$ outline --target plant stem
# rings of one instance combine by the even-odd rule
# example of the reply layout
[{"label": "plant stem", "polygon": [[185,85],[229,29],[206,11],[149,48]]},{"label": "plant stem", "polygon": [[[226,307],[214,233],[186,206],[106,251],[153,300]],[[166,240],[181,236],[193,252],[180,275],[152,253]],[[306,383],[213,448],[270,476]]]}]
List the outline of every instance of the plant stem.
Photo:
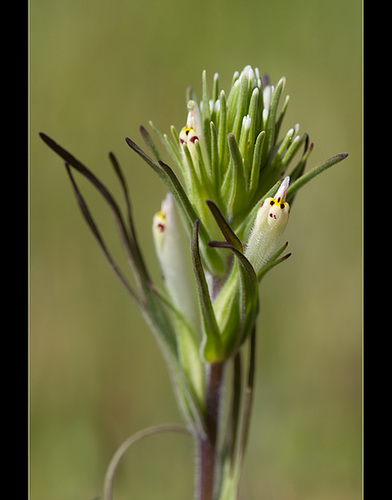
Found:
[{"label": "plant stem", "polygon": [[218,470],[217,463],[217,444],[219,417],[219,411],[224,370],[224,363],[214,363],[208,366],[206,402],[205,413],[206,433],[198,437],[198,454],[196,494],[196,500],[213,500],[214,496],[214,487]]}]

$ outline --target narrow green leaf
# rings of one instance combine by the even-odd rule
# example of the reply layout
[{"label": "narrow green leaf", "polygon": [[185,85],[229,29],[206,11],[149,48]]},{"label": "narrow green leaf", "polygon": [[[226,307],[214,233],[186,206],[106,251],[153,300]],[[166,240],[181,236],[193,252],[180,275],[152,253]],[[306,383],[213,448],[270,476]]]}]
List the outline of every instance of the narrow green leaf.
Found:
[{"label": "narrow green leaf", "polygon": [[126,181],[118,161],[114,154],[110,151],[109,157],[122,188],[126,204],[129,228],[129,237],[130,243],[132,247],[132,253],[136,256],[135,260],[140,267],[140,271],[146,278],[149,282],[148,273],[138,242],[136,234],[135,225],[133,219],[129,193]]},{"label": "narrow green leaf", "polygon": [[334,156],[324,161],[314,168],[301,176],[290,185],[287,191],[286,199],[290,204],[296,192],[311,180],[325,170],[345,159],[348,155],[348,153],[342,153]]},{"label": "narrow green leaf", "polygon": [[306,133],[301,136],[302,137],[297,136],[294,138],[283,157],[281,162],[282,168],[285,171],[288,166],[290,162],[302,145],[307,139],[307,135]]},{"label": "narrow green leaf", "polygon": [[228,167],[227,134],[227,110],[225,92],[222,90],[220,94],[219,126],[218,127],[218,150],[220,162],[219,169],[219,175],[217,179],[220,185],[221,181],[222,182]]},{"label": "narrow green leaf", "polygon": [[[203,130],[204,134],[205,148],[206,152],[210,151],[211,138],[210,135],[210,126],[211,116],[210,109],[209,96],[206,71],[204,70],[202,74],[202,99],[203,107],[202,112]],[[208,161],[210,160],[208,157]]]},{"label": "narrow green leaf", "polygon": [[274,146],[276,138],[275,127],[275,123],[277,111],[278,106],[281,94],[283,90],[285,83],[285,78],[281,78],[276,87],[273,93],[271,100],[266,127],[266,139],[264,142],[262,161],[263,165],[267,160],[272,147]]},{"label": "narrow green leaf", "polygon": [[243,248],[241,242],[223,216],[220,210],[216,204],[211,200],[205,200],[216,221],[221,231],[227,242],[237,249],[238,251],[243,252]]},{"label": "narrow green leaf", "polygon": [[139,130],[147,146],[153,154],[155,157],[157,161],[161,159],[161,156],[156,146],[147,130],[146,130],[144,126],[140,125]]},{"label": "narrow green leaf", "polygon": [[65,161],[66,170],[70,179],[76,199],[82,214],[86,221],[98,244],[109,264],[136,304],[140,305],[140,300],[139,298],[129,283],[127,279],[117,265],[111,255],[107,247],[93,218],[85,200],[81,193],[73,176],[69,165]]},{"label": "narrow green leaf", "polygon": [[74,168],[86,178],[87,178],[103,197],[111,209],[117,224],[119,232],[129,259],[141,283],[150,281],[144,261],[140,260],[141,254],[139,250],[137,241],[133,239],[128,231],[121,212],[115,200],[109,191],[97,177],[84,165],[70,153],[45,134],[40,132],[41,139],[68,164]]},{"label": "narrow green leaf", "polygon": [[172,125],[170,128],[171,132],[174,142],[174,143],[177,147],[178,153],[179,155],[181,153],[180,148],[180,141],[179,134],[175,127]]},{"label": "narrow green leaf", "polygon": [[249,178],[251,169],[256,137],[258,133],[257,125],[258,119],[258,115],[260,114],[259,103],[259,96],[260,92],[257,86],[253,91],[251,97],[249,107],[248,114],[251,120],[247,143],[242,153],[245,159],[245,164],[248,168],[248,171],[246,173],[247,178]]},{"label": "narrow green leaf", "polygon": [[231,214],[233,216],[243,208],[243,205],[247,203],[247,199],[243,196],[247,188],[247,181],[244,170],[243,159],[234,134],[230,133],[228,136],[228,140],[231,162],[232,173],[230,177],[231,182],[230,189],[229,201],[228,203],[231,210]]},{"label": "narrow green leaf", "polygon": [[285,99],[284,103],[282,107],[282,110],[277,121],[276,120],[275,133],[276,137],[278,137],[283,120],[284,117],[286,113],[289,102],[290,97],[287,95]]},{"label": "narrow green leaf", "polygon": [[[161,142],[170,156],[173,161],[177,166],[184,177],[185,175],[183,164],[181,160],[181,156],[179,148],[179,142],[173,143],[166,134],[164,134],[156,127],[152,121],[148,122],[152,128],[159,138]],[[161,160],[160,154],[158,158],[157,156],[157,161]],[[147,131],[144,132],[147,134]],[[152,139],[151,140],[152,143]]]},{"label": "narrow green leaf", "polygon": [[289,175],[290,175],[290,179],[292,183],[301,176],[302,176],[306,166],[307,161],[314,147],[314,143],[309,144],[308,137],[305,142],[305,146],[303,154],[301,158],[297,164],[293,169]]},{"label": "narrow green leaf", "polygon": [[208,362],[212,362],[220,360],[221,356],[221,341],[219,329],[216,320],[202,264],[199,249],[199,220],[196,220],[194,226],[192,241],[192,256],[194,271],[196,279],[197,288],[200,304],[205,335],[204,356]]},{"label": "narrow green leaf", "polygon": [[239,93],[235,111],[235,119],[233,124],[232,131],[235,137],[239,139],[242,123],[243,117],[247,114],[248,95],[249,85],[248,78],[244,75],[242,79],[240,77],[239,86]]},{"label": "narrow green leaf", "polygon": [[215,192],[219,192],[219,172],[219,161],[218,140],[218,136],[214,121],[210,121],[211,145],[211,177],[213,188]]},{"label": "narrow green leaf", "polygon": [[267,168],[269,169],[278,168],[279,164],[287,149],[292,143],[295,131],[292,127],[287,133],[285,137],[281,140],[279,146],[276,151],[270,164]]},{"label": "narrow green leaf", "polygon": [[249,193],[252,197],[257,191],[259,180],[259,176],[261,168],[261,161],[265,136],[266,135],[265,131],[261,131],[257,137],[256,142],[254,149],[253,156],[251,171],[249,181]]},{"label": "narrow green leaf", "polygon": [[233,82],[233,84],[230,90],[228,95],[226,105],[227,103],[227,130],[232,131],[234,126],[234,122],[236,115],[238,107],[239,95],[240,85],[240,81],[238,77]]},{"label": "narrow green leaf", "polygon": [[[212,170],[210,160],[209,158],[204,159],[202,149],[199,140],[195,140],[194,145],[196,151],[197,159],[197,163],[199,168],[200,176],[200,182],[204,185],[206,190],[210,192],[212,181]],[[209,133],[211,134],[211,130]]]}]

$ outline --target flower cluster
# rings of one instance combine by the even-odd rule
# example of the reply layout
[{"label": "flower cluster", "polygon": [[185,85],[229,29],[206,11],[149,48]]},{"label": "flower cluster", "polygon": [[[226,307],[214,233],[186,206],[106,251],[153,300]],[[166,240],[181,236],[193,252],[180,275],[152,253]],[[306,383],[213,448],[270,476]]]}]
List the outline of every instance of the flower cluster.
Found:
[{"label": "flower cluster", "polygon": [[[292,181],[300,177],[304,170],[307,159],[313,147],[309,142],[307,134],[298,135],[299,125],[292,126],[282,140],[278,140],[279,133],[289,100],[287,96],[280,111],[278,107],[285,84],[285,78],[280,79],[276,86],[270,84],[267,76],[261,77],[258,70],[248,66],[234,74],[230,91],[219,90],[219,76],[214,74],[211,97],[208,90],[206,73],[203,71],[202,98],[198,103],[194,91],[188,90],[188,112],[185,126],[178,132],[175,127],[171,126],[171,137],[162,133],[151,123],[181,175],[186,196],[211,239],[219,238],[219,232],[206,200],[212,200],[218,207],[222,215],[240,239],[244,240],[249,232],[261,199],[269,190],[278,188],[277,184],[284,176],[293,159],[303,146],[303,151],[291,174]],[[214,275],[223,275],[228,271],[223,257],[216,252],[205,250],[206,241],[202,238],[202,248],[206,269]],[[142,132],[150,146],[153,142],[143,127]],[[160,156],[155,147],[153,151],[159,161]]]},{"label": "flower cluster", "polygon": [[[202,97],[199,102],[192,88],[187,91],[187,117],[184,125],[179,131],[172,125],[171,136],[163,133],[150,121],[150,125],[161,141],[180,177],[182,182],[163,160],[151,136],[144,127],[140,128],[142,136],[158,164],[145,155],[133,141],[127,139],[128,144],[146,160],[161,176],[168,186],[192,244],[192,251],[204,333],[203,356],[209,362],[222,361],[235,353],[251,333],[258,310],[258,284],[264,273],[291,254],[280,257],[286,245],[279,248],[279,241],[289,219],[290,205],[299,187],[323,169],[343,158],[339,155],[304,175],[306,163],[313,148],[306,133],[299,135],[299,124],[294,124],[281,139],[279,134],[289,101],[288,95],[280,109],[279,105],[285,85],[285,78],[281,78],[276,85],[271,85],[268,76],[261,76],[259,70],[246,65],[241,73],[235,71],[229,93],[219,89],[219,75],[214,74],[211,94],[208,88],[206,72],[202,76]],[[167,277],[173,267],[180,263],[177,246],[171,234],[178,232],[178,228],[169,230],[164,250],[156,243],[156,248],[168,292],[175,304],[174,296],[180,295],[181,299],[176,306],[187,317],[191,317],[182,310],[189,307],[187,287],[192,286],[178,266],[174,281]],[[154,217],[155,242],[162,240],[165,226],[162,217],[163,210]],[[171,207],[167,219],[173,219]],[[185,337],[182,331],[178,337]]]}]

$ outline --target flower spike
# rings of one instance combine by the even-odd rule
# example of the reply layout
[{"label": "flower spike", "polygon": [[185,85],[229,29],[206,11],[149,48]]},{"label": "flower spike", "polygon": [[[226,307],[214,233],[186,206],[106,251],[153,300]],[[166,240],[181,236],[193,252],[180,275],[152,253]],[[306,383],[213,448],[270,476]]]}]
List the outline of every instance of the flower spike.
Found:
[{"label": "flower spike", "polygon": [[[256,359],[256,327],[259,309],[259,283],[268,271],[292,255],[284,253],[288,243],[281,245],[279,241],[288,223],[293,202],[300,188],[320,173],[347,157],[346,153],[335,155],[305,173],[305,167],[313,148],[307,133],[299,135],[299,125],[295,122],[280,136],[290,97],[284,97],[285,76],[274,84],[256,68],[247,65],[234,73],[231,86],[227,93],[219,87],[219,75],[214,73],[212,88],[209,92],[206,70],[202,73],[201,100],[189,86],[186,93],[187,110],[180,127],[171,126],[169,134],[162,133],[150,120],[150,125],[171,158],[168,164],[146,129],[140,125],[140,132],[151,157],[129,138],[125,141],[158,176],[169,191],[159,210],[152,218],[152,235],[163,282],[161,290],[152,281],[137,240],[126,179],[114,154],[110,153],[109,158],[122,190],[124,211],[104,184],[81,162],[45,134],[40,134],[43,141],[63,159],[80,210],[108,262],[140,309],[166,360],[180,408],[197,443],[197,498],[234,500],[237,495],[239,479],[248,435]],[[73,174],[74,169],[86,178],[99,192],[113,213],[136,282],[135,291],[113,259]],[[225,370],[233,359],[233,382],[230,415],[221,417],[220,398],[226,383]],[[177,212],[188,237],[196,286],[193,294],[186,272],[186,252],[177,223]],[[249,360],[242,366],[242,346],[249,340]],[[131,438],[121,452],[141,437],[157,432],[155,428]],[[117,465],[110,467],[105,495],[111,496],[111,476]],[[176,426],[169,426],[168,430],[187,431]],[[247,380],[242,377],[248,368]]]}]

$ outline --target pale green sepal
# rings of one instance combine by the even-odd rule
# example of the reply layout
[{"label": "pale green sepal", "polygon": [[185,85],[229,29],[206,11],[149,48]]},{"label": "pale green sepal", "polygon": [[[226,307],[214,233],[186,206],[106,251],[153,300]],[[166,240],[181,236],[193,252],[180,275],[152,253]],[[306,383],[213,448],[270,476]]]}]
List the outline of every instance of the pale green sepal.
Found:
[{"label": "pale green sepal", "polygon": [[[151,120],[149,123],[151,127],[157,135],[168,153],[172,159],[176,164],[179,168],[182,174],[184,175],[183,164],[182,166],[181,158],[179,154],[178,148],[176,148],[167,135],[162,133],[154,124]],[[148,144],[153,143],[151,137]],[[143,137],[148,133],[145,131]],[[158,161],[162,159],[159,155]]]},{"label": "pale green sepal", "polygon": [[249,194],[251,198],[257,191],[259,184],[259,178],[261,167],[261,162],[264,142],[266,133],[262,130],[257,137],[253,153],[252,165],[250,174],[249,183]]},{"label": "pale green sepal", "polygon": [[274,146],[276,138],[275,128],[275,124],[276,116],[279,100],[285,84],[285,79],[283,76],[279,81],[275,89],[271,98],[271,102],[268,113],[268,117],[265,130],[266,132],[266,139],[264,143],[262,159],[262,164],[264,164],[267,160],[272,147]]},{"label": "pale green sepal", "polygon": [[283,140],[280,143],[270,163],[267,168],[268,170],[270,169],[274,169],[278,164],[281,160],[284,155],[285,155],[286,151],[293,139],[294,133],[295,133],[294,128],[291,128],[287,133]]},{"label": "pale green sepal", "polygon": [[204,383],[203,368],[199,354],[199,348],[196,341],[195,332],[184,315],[163,292],[154,285],[154,290],[157,295],[169,310],[172,316],[176,334],[178,353],[181,365],[194,391],[198,401],[200,410],[201,410],[204,396]]},{"label": "pale green sepal", "polygon": [[140,133],[146,144],[155,157],[155,158],[158,162],[161,158],[161,156],[158,149],[155,144],[147,130],[146,130],[144,126],[141,125],[139,128]]},{"label": "pale green sepal", "polygon": [[195,140],[194,145],[196,152],[196,156],[198,165],[198,169],[200,173],[200,183],[202,183],[206,192],[211,192],[212,178],[212,174],[210,162],[209,158],[204,159],[202,149],[199,140]]},{"label": "pale green sepal", "polygon": [[206,142],[207,150],[209,150],[210,144],[210,125],[211,118],[209,98],[207,79],[207,75],[205,69],[202,74],[202,104],[203,102],[202,111],[202,119],[203,123],[204,137]]},{"label": "pale green sepal", "polygon": [[239,139],[242,123],[243,118],[247,113],[249,82],[248,78],[245,74],[241,74],[239,81],[239,91],[238,98],[235,109],[235,117],[234,122],[232,126],[232,131],[236,139]]},{"label": "pale green sepal", "polygon": [[278,137],[283,119],[286,113],[290,98],[288,95],[287,95],[283,104],[281,112],[278,119],[276,120],[275,131],[276,137]]},{"label": "pale green sepal", "polygon": [[[233,130],[233,125],[237,110],[237,104],[239,97],[239,92],[240,82],[238,78],[233,80],[233,83],[228,95],[227,100],[227,130]],[[236,76],[236,73],[233,75]]]},{"label": "pale green sepal", "polygon": [[284,155],[281,161],[281,168],[284,172],[285,171],[291,161],[296,154],[299,149],[302,145],[307,139],[307,135],[306,133],[301,136],[302,137],[297,136],[293,139],[290,145]]},{"label": "pale green sepal", "polygon": [[186,191],[188,192],[191,202],[195,205],[197,205],[199,198],[199,194],[201,189],[200,178],[200,173],[197,169],[192,155],[187,144],[183,142],[182,146],[183,160],[185,173],[184,174],[184,179],[186,187]]},{"label": "pale green sepal", "polygon": [[218,135],[215,124],[212,120],[210,123],[211,143],[211,159],[210,163],[211,167],[211,179],[213,187],[214,192],[219,192],[219,156],[218,139]]},{"label": "pale green sepal", "polygon": [[260,113],[259,106],[260,96],[260,92],[258,86],[253,90],[249,106],[248,115],[250,119],[250,126],[248,131],[246,144],[240,148],[242,155],[244,158],[245,176],[249,180],[251,171],[255,145],[256,137],[259,132],[257,125],[258,121],[258,117]]},{"label": "pale green sepal", "polygon": [[222,89],[220,96],[219,120],[218,131],[218,153],[220,162],[219,165],[219,169],[217,173],[217,182],[219,187],[223,180],[227,170],[228,166],[228,155],[227,132],[227,109],[225,93]]},{"label": "pale green sepal", "polygon": [[229,213],[232,218],[244,208],[248,202],[247,198],[243,196],[247,189],[247,180],[245,176],[243,160],[239,147],[234,134],[230,133],[228,136],[228,142],[231,160],[230,163],[230,174],[226,180],[226,185],[224,189],[227,190],[229,194],[228,199],[228,209]]}]

